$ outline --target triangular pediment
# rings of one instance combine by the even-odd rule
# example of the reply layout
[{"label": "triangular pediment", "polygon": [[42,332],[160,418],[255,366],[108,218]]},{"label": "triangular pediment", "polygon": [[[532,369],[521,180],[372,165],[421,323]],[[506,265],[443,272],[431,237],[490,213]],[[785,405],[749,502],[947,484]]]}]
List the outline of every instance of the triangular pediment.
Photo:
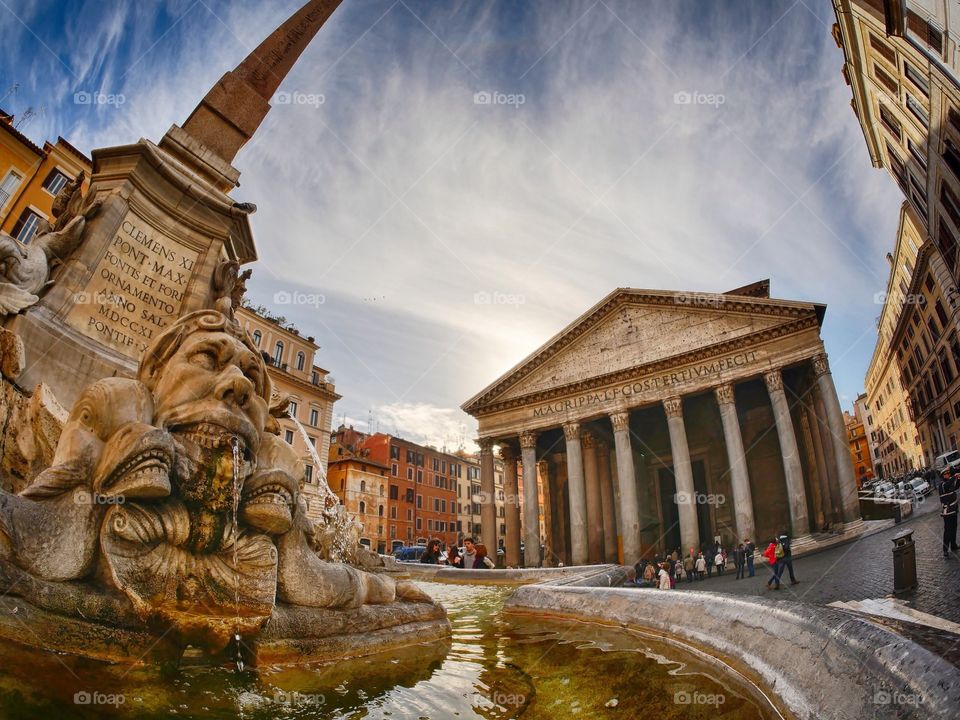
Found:
[{"label": "triangular pediment", "polygon": [[725,294],[689,293],[622,289],[613,292],[519,364],[463,406],[467,412],[482,412],[486,407],[566,386],[580,385],[613,374],[698,352],[706,348],[727,346],[740,340],[747,342],[753,336],[760,336],[779,326],[793,323],[802,318],[818,322],[823,307],[807,303]]}]

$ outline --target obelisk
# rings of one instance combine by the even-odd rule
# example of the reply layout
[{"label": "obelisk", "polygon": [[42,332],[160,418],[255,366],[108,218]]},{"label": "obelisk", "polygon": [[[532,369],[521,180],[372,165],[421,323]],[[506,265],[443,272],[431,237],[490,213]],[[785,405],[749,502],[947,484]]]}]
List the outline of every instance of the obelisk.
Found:
[{"label": "obelisk", "polygon": [[133,144],[95,150],[88,200],[101,200],[101,210],[86,226],[80,246],[57,271],[53,283],[41,300],[24,314],[7,318],[6,326],[21,336],[26,348],[26,366],[17,383],[30,389],[43,380],[66,407],[71,407],[82,389],[104,376],[133,376],[142,352],[152,339],[184,314],[213,306],[218,291],[213,285],[214,272],[222,262],[249,263],[257,258],[249,218],[256,206],[236,201],[228,194],[237,186],[240,172],[231,165],[240,149],[254,135],[270,108],[270,100],[288,72],[342,0],[311,0],[267,37],[236,69],[225,74],[210,90],[182,126],[173,125],[157,145],[144,138]]}]

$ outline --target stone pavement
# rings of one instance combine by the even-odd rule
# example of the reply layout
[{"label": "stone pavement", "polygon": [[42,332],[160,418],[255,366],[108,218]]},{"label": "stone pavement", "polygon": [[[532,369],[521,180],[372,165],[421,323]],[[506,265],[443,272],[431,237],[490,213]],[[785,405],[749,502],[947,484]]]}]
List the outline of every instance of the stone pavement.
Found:
[{"label": "stone pavement", "polygon": [[786,572],[780,591],[766,590],[766,581],[769,576],[767,566],[758,564],[755,577],[736,580],[734,570],[726,571],[722,577],[714,576],[703,581],[690,583],[683,579],[678,585],[679,590],[699,590],[747,595],[762,595],[771,599],[791,600],[825,605],[835,601],[859,600],[889,596],[893,591],[893,571],[892,538],[903,529],[911,529],[916,547],[918,589],[898,596],[914,609],[960,623],[960,554],[944,560],[941,550],[942,522],[936,495],[932,495],[919,505],[915,514],[901,524],[835,548],[794,560],[794,570],[800,584],[791,586]]}]

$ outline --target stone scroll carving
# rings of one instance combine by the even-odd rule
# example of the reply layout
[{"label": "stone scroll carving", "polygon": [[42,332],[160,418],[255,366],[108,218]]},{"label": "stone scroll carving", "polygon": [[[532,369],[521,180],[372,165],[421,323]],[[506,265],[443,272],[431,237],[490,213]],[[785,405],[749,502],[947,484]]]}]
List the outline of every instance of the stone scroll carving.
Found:
[{"label": "stone scroll carving", "polygon": [[75,179],[67,183],[56,196],[52,208],[53,223],[46,220],[42,221],[31,241],[25,247],[12,238],[0,236],[0,316],[19,313],[38,302],[40,295],[47,285],[53,268],[68,257],[81,243],[87,221],[93,218],[100,209],[101,201],[88,199],[81,190],[85,175],[82,171]]},{"label": "stone scroll carving", "polygon": [[92,384],[74,406],[62,431],[51,467],[42,471],[20,494],[0,493],[0,575],[9,576],[10,566],[48,584],[55,600],[58,586],[82,583],[92,591],[126,597],[144,627],[160,630],[213,650],[222,649],[234,634],[255,635],[270,618],[278,602],[310,608],[350,608],[398,601],[431,602],[414,584],[324,560],[316,553],[315,532],[298,489],[303,466],[291,447],[270,430],[279,429],[269,412],[271,385],[264,362],[249,336],[230,317],[214,309],[186,314],[155,339],[142,358],[136,379],[109,378]]}]

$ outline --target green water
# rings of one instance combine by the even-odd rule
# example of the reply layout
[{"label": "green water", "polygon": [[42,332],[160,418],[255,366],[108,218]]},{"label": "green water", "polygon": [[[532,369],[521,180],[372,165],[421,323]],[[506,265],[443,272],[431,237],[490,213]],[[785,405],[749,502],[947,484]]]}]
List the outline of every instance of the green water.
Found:
[{"label": "green water", "polygon": [[239,674],[223,667],[185,667],[172,677],[162,678],[151,668],[113,666],[6,645],[0,646],[0,718],[246,718],[257,720],[280,718],[380,718],[444,720],[448,718],[522,718],[532,720],[563,718],[697,718],[764,719],[779,717],[732,675],[724,675],[679,650],[624,631],[585,624],[506,617],[499,612],[510,589],[425,583],[421,585],[447,608],[454,631],[450,642],[427,644],[388,655],[299,668],[264,668]]}]

